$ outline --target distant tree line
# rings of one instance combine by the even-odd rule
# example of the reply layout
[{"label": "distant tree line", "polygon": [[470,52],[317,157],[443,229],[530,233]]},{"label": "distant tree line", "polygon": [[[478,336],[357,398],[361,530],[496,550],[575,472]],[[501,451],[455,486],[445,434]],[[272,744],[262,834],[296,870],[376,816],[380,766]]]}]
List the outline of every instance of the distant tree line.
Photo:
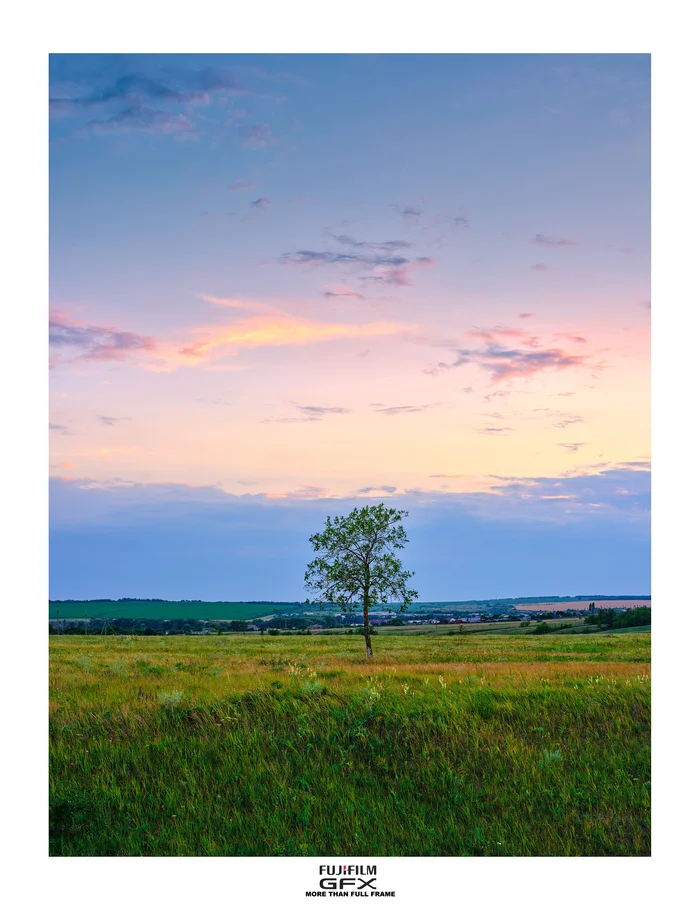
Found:
[{"label": "distant tree line", "polygon": [[188,619],[118,618],[97,618],[54,620],[49,622],[49,634],[76,635],[126,635],[172,635],[208,632],[215,634],[223,634],[248,631],[252,627],[257,631],[277,633],[284,632],[305,632],[312,625],[328,628],[336,628],[344,625],[335,616],[323,616],[317,617],[279,617],[264,621],[259,619],[216,621]]},{"label": "distant tree line", "polygon": [[68,634],[143,635],[169,634],[173,635],[200,632],[207,629],[224,632],[239,632],[247,630],[249,622],[242,620],[219,622],[213,624],[199,620],[178,619],[172,620],[117,618],[110,620],[93,618],[84,620],[72,620],[54,621],[49,623],[49,634]]},{"label": "distant tree line", "polygon": [[651,625],[651,607],[641,606],[629,610],[619,611],[612,609],[601,609],[584,619],[584,624],[595,625],[602,629],[619,628],[627,628]]}]

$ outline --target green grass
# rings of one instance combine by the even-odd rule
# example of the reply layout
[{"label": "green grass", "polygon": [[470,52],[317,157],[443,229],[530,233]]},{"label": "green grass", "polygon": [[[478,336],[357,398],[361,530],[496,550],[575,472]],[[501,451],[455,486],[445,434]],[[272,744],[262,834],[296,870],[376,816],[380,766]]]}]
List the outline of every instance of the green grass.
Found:
[{"label": "green grass", "polygon": [[650,851],[649,634],[627,631],[625,635],[479,636],[378,635],[374,663],[365,660],[360,636],[149,638],[54,637],[50,640],[51,854],[56,855],[354,855],[648,855]]},{"label": "green grass", "polygon": [[[74,601],[76,602],[49,603],[49,618],[56,619],[108,618],[153,619],[237,620],[254,618],[272,613],[275,608],[272,604],[225,602],[214,603],[208,602],[154,601],[98,601],[92,602]],[[280,609],[292,610],[291,605]]]}]

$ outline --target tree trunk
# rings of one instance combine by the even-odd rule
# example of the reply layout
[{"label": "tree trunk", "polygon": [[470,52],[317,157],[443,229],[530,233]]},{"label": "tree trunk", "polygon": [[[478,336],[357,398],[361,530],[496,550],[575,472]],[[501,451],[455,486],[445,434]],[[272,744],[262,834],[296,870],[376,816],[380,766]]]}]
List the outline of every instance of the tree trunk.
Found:
[{"label": "tree trunk", "polygon": [[367,592],[365,592],[364,599],[364,634],[368,659],[369,658],[373,658],[373,653],[371,643],[369,615],[369,597]]}]

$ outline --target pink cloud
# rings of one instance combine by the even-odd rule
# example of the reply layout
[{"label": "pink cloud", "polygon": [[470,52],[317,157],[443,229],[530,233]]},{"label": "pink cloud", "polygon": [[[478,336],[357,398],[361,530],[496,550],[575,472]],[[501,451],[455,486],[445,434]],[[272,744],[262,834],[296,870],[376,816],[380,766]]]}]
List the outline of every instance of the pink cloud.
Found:
[{"label": "pink cloud", "polygon": [[587,344],[588,340],[583,336],[571,333],[556,333],[553,337],[557,339],[565,339],[572,342],[576,344]]},{"label": "pink cloud", "polygon": [[365,295],[344,284],[331,284],[326,286],[326,289],[323,296],[327,298],[342,297],[354,298],[362,300],[366,299]]},{"label": "pink cloud", "polygon": [[[538,338],[521,330],[500,325],[490,329],[473,329],[466,332],[467,336],[481,340],[485,344],[479,349],[454,348],[455,361],[451,363],[440,363],[424,372],[434,374],[468,364],[473,364],[489,372],[493,383],[531,377],[542,372],[557,371],[579,367],[604,368],[604,363],[592,364],[588,355],[575,354],[555,346],[544,347]],[[506,343],[519,342],[519,346],[511,346]],[[577,340],[582,336],[574,336]]]},{"label": "pink cloud", "polygon": [[[79,360],[103,361],[124,360],[133,355],[155,349],[155,341],[150,337],[127,331],[120,330],[112,326],[91,325],[71,318],[63,311],[53,308],[50,313],[49,330],[49,343],[54,352],[54,364]],[[61,352],[68,352],[68,358],[61,356]]]},{"label": "pink cloud", "polygon": [[503,325],[498,325],[489,329],[481,329],[477,328],[467,331],[465,334],[470,337],[477,338],[484,341],[493,343],[502,338],[511,338],[520,340],[525,345],[529,347],[539,347],[539,342],[537,338],[521,329],[508,327]]},{"label": "pink cloud", "polygon": [[193,328],[190,332],[199,338],[170,351],[166,359],[170,366],[182,365],[188,361],[207,360],[221,353],[234,353],[241,349],[302,345],[334,340],[373,337],[396,334],[410,330],[412,326],[388,322],[354,323],[339,323],[315,321],[293,315],[278,308],[260,302],[202,295],[204,300],[222,306],[251,313],[225,326]]}]

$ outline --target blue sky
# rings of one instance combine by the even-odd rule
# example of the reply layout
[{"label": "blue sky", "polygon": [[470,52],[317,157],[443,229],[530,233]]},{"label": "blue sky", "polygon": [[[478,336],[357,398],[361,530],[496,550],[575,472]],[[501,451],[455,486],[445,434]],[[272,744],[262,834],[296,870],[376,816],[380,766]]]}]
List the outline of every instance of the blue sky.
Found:
[{"label": "blue sky", "polygon": [[309,536],[330,512],[381,499],[409,508],[410,548],[405,552],[423,599],[586,593],[643,593],[649,589],[649,57],[645,55],[53,55],[50,62],[51,454],[51,593],[53,597],[144,596],[283,599],[300,597]]}]

